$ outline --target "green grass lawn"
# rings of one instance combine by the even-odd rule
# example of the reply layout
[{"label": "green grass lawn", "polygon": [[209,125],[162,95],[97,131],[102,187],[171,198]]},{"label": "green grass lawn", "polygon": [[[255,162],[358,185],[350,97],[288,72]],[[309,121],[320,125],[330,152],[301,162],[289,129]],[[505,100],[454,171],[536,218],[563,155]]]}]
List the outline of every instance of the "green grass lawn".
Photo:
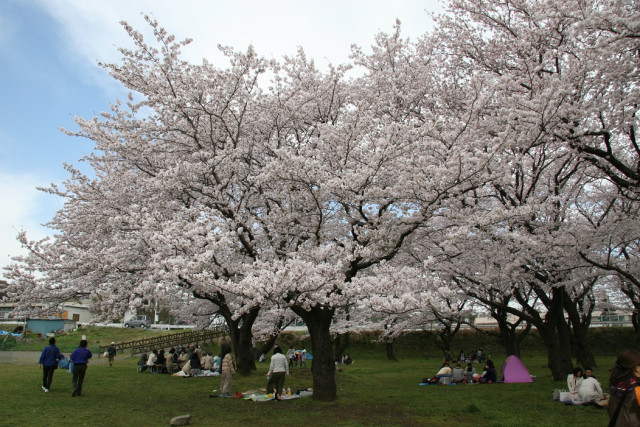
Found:
[{"label": "green grass lawn", "polygon": [[[167,425],[172,417],[191,413],[193,426],[233,425],[244,426],[258,423],[283,426],[320,425],[364,426],[369,425],[400,426],[424,425],[435,426],[467,425],[484,426],[603,426],[609,421],[605,411],[590,407],[566,406],[550,399],[552,388],[567,388],[565,383],[552,381],[543,356],[523,357],[523,361],[536,378],[533,384],[460,385],[454,386],[418,386],[421,378],[436,373],[441,358],[404,357],[398,362],[388,362],[382,352],[354,348],[350,351],[356,363],[337,372],[338,400],[330,403],[317,402],[309,398],[287,401],[254,402],[250,401],[207,397],[213,389],[219,389],[219,377],[183,378],[157,374],[136,373],[136,358],[128,355],[118,356],[114,367],[110,368],[103,357],[93,361],[87,372],[82,397],[71,398],[71,374],[57,370],[50,393],[41,391],[41,371],[36,363],[21,365],[0,364],[0,426],[144,426]],[[232,391],[244,391],[265,387],[267,363],[258,364],[258,371],[249,377],[234,376]],[[295,368],[284,384],[294,390],[312,386],[310,368]],[[594,370],[605,387],[608,368],[613,364],[615,356],[599,357],[600,367]],[[503,361],[494,356],[498,366]]]},{"label": "green grass lawn", "polygon": [[[87,335],[89,346],[96,351],[98,347],[108,345],[112,342],[122,342],[155,337],[185,331],[183,330],[171,330],[171,331],[155,329],[131,328],[116,328],[89,326],[85,326],[75,331],[65,334],[60,334],[56,335],[56,344],[63,353],[67,354],[74,350],[78,345],[82,335]],[[11,344],[8,348],[18,351],[41,351],[48,343],[48,337],[35,338],[32,333],[27,338]],[[12,330],[12,327],[4,327],[5,330]]]}]

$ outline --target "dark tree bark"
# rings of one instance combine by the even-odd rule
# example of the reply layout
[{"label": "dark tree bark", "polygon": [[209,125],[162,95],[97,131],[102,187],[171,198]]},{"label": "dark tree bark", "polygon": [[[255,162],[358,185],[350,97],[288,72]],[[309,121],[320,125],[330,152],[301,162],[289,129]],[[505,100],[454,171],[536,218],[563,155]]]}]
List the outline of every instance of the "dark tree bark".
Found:
[{"label": "dark tree bark", "polygon": [[[564,299],[565,303],[565,310],[568,316],[571,327],[573,349],[577,359],[578,364],[584,367],[597,367],[596,361],[588,342],[588,332],[591,321],[591,317],[595,303],[589,293],[574,300],[567,294]],[[585,311],[584,302],[584,297],[590,301],[589,308]]]},{"label": "dark tree bark", "polygon": [[442,323],[444,327],[436,332],[430,331],[430,332],[437,347],[443,351],[447,349],[451,350],[451,343],[456,334],[459,332],[462,322],[459,320],[454,320],[443,318],[439,318],[440,323]]},{"label": "dark tree bark", "polygon": [[394,352],[394,339],[391,337],[387,337],[385,344],[386,353],[388,361],[397,361],[397,359]]},{"label": "dark tree bark", "polygon": [[[233,314],[227,303],[224,295],[220,292],[206,293],[192,292],[196,298],[207,300],[216,306],[218,311],[215,313],[220,315],[224,318],[228,328],[232,343],[232,348],[236,358],[237,371],[240,375],[247,376],[256,369],[253,341],[252,329],[261,307],[255,307],[250,310],[237,319],[233,320]],[[188,289],[193,288],[187,280],[181,279],[182,286]]]},{"label": "dark tree bark", "polygon": [[573,363],[571,359],[571,334],[570,327],[567,323],[564,316],[564,299],[567,295],[563,288],[554,288],[551,292],[552,298],[544,323],[537,327],[541,337],[547,348],[548,354],[548,366],[555,381],[565,379],[567,374],[573,370]]},{"label": "dark tree bark", "polygon": [[631,316],[631,320],[632,324],[635,334],[635,341],[636,347],[640,347],[640,295],[636,290],[637,288],[631,283],[623,281],[621,288],[622,292],[628,297],[632,304],[634,308]]},{"label": "dark tree bark", "polygon": [[335,360],[332,343],[333,341],[330,332],[330,326],[333,319],[334,309],[319,307],[313,307],[310,311],[306,311],[302,308],[298,307],[291,308],[306,324],[311,338],[313,359],[311,368],[313,380],[313,399],[326,402],[335,401],[337,394],[337,387],[335,381]]},{"label": "dark tree bark", "polygon": [[256,367],[254,354],[252,328],[259,312],[259,308],[255,308],[244,314],[239,319],[233,320],[231,313],[227,310],[220,310],[220,313],[226,321],[229,331],[232,343],[232,348],[236,358],[237,372],[241,375],[246,376],[250,375],[252,371],[256,370]]},{"label": "dark tree bark", "polygon": [[520,358],[521,354],[521,343],[531,330],[531,324],[526,322],[525,328],[520,328],[522,321],[521,319],[514,323],[507,322],[507,317],[505,312],[504,317],[497,319],[501,341],[505,349],[507,355],[515,355]]},{"label": "dark tree bark", "polygon": [[[563,287],[553,287],[547,291],[545,286],[532,282],[527,292],[517,289],[512,290],[512,296],[518,303],[521,309],[505,302],[480,293],[469,292],[469,294],[491,309],[498,309],[521,318],[536,328],[547,350],[548,358],[548,367],[555,381],[565,379],[567,374],[573,370],[573,364],[571,358],[571,330],[565,318],[564,305],[564,299],[568,297]],[[543,318],[537,306],[538,302],[543,304],[547,310]],[[535,293],[536,299],[532,301],[530,292]],[[542,283],[547,279],[541,277]]]},{"label": "dark tree bark", "polygon": [[267,341],[264,343],[258,352],[258,356],[261,354],[266,354],[271,351],[280,335],[281,331],[287,327],[295,321],[291,319],[285,326],[284,322],[284,318],[282,316],[276,325],[275,325],[273,330]]}]

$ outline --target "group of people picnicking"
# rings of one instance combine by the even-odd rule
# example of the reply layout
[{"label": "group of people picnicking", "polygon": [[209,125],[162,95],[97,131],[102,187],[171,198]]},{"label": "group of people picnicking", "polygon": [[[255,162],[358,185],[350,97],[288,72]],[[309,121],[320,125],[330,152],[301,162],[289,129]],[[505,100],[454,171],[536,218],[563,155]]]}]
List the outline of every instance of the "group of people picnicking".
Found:
[{"label": "group of people picnicking", "polygon": [[220,396],[231,397],[232,376],[235,372],[236,368],[230,345],[225,341],[220,342],[220,355],[214,355],[210,352],[203,351],[198,344],[180,345],[173,347],[165,353],[164,349],[156,349],[149,352],[143,352],[138,361],[138,372],[149,370],[154,373],[165,373],[185,377],[210,376],[221,376],[221,382],[220,387],[221,391]]},{"label": "group of people picnicking", "polygon": [[567,385],[570,395],[571,402],[575,404],[592,405],[601,407],[606,406],[607,400],[600,383],[593,375],[592,369],[586,366],[584,370],[580,367],[576,367],[567,377]]},{"label": "group of people picnicking", "polygon": [[[492,384],[498,382],[498,378],[497,371],[490,355],[486,355],[482,349],[465,354],[462,349],[455,360],[449,349],[445,349],[442,364],[440,368],[434,376],[422,378],[422,384],[438,384],[442,385],[453,384],[466,384],[481,383]],[[481,373],[477,373],[473,363],[484,363],[484,367]]]},{"label": "group of people picnicking", "polygon": [[174,374],[179,373],[184,376],[220,375],[222,357],[205,351],[197,344],[191,344],[184,346],[180,344],[176,347],[171,347],[167,353],[164,349],[155,349],[148,352],[141,352],[138,362],[138,372],[143,372],[148,370],[154,373],[163,373]]},{"label": "group of people picnicking", "polygon": [[583,368],[577,367],[567,377],[567,383],[570,399],[564,403],[582,405],[590,405],[600,408],[607,407],[608,413],[610,419],[609,426],[640,426],[640,351],[634,350],[626,350],[619,354],[613,367],[609,371],[609,393],[604,393],[600,383],[593,374],[592,370],[588,367]]}]

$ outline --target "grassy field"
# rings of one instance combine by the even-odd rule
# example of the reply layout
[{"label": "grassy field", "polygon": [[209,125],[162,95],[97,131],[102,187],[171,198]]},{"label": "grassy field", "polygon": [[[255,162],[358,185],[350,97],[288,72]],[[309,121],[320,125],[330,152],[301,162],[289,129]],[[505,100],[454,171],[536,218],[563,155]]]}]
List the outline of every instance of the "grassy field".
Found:
[{"label": "grassy field", "polygon": [[[71,375],[60,370],[55,373],[51,393],[41,391],[41,372],[36,364],[0,364],[0,426],[143,426],[168,425],[171,417],[191,413],[193,426],[235,425],[242,426],[258,423],[270,425],[417,426],[473,425],[480,426],[602,426],[608,422],[606,411],[590,407],[566,406],[550,399],[552,388],[566,388],[565,382],[553,382],[545,365],[545,356],[522,357],[535,379],[533,384],[460,385],[454,386],[419,386],[420,378],[436,373],[441,357],[420,355],[412,357],[399,351],[400,362],[387,362],[383,351],[372,351],[364,346],[348,349],[357,363],[336,372],[338,399],[331,403],[316,402],[310,398],[287,401],[254,402],[250,401],[208,397],[212,390],[219,388],[219,377],[181,378],[158,374],[136,373],[136,356],[119,355],[114,367],[110,368],[103,357],[92,362],[87,373],[82,397],[71,398]],[[246,391],[266,386],[265,374],[269,366],[259,363],[257,372],[248,377],[235,376],[232,391]],[[310,368],[295,368],[284,384],[293,390],[312,387]],[[615,355],[605,355],[598,358],[601,367],[595,369],[595,374],[605,386],[608,368],[614,363]],[[133,331],[90,330],[89,341],[110,341],[115,334],[138,333]],[[69,342],[75,344],[78,338],[72,335]],[[493,355],[499,367],[502,359]]]}]

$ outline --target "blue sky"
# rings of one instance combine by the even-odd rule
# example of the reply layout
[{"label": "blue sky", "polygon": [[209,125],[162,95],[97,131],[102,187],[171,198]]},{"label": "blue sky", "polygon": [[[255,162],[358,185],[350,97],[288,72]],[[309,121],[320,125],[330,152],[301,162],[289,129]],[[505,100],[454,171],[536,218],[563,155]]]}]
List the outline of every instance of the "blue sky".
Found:
[{"label": "blue sky", "polygon": [[404,35],[414,39],[427,31],[430,21],[426,11],[438,11],[437,0],[326,0],[322,2],[299,0],[276,1],[246,0],[228,1],[205,0],[0,0],[0,268],[8,264],[11,256],[23,253],[14,237],[23,228],[30,239],[39,239],[53,233],[41,225],[50,220],[63,203],[57,198],[37,191],[36,187],[63,182],[67,176],[62,163],[79,164],[78,160],[92,149],[91,142],[61,134],[59,128],[76,129],[73,116],[92,117],[107,109],[110,103],[126,97],[126,93],[96,62],[118,62],[117,46],[132,46],[119,22],[125,20],[143,32],[147,29],[140,13],[151,14],[178,39],[193,38],[194,42],[184,52],[187,59],[198,64],[204,57],[218,66],[225,65],[216,45],[221,44],[244,50],[251,43],[261,55],[276,57],[295,53],[297,46],[302,46],[309,57],[322,66],[328,63],[339,64],[347,61],[352,43],[366,48],[372,44],[375,33],[380,31],[391,32],[396,19],[401,19]]}]

